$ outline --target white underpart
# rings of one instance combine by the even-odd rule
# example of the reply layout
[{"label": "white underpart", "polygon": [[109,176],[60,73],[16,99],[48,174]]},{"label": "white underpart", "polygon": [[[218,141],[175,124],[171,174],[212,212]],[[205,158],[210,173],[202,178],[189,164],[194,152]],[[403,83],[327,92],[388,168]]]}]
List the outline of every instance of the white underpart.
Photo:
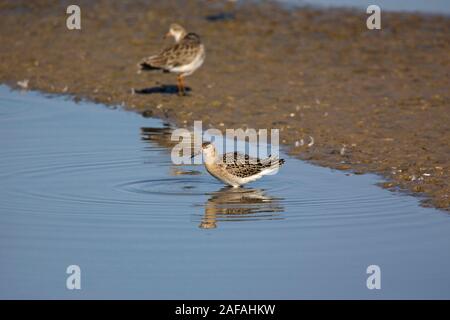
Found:
[{"label": "white underpart", "polygon": [[[248,184],[246,183],[252,182],[259,179],[263,176],[262,171],[261,173],[248,177],[236,179],[239,184],[239,185]],[[239,186],[235,186],[233,187],[237,187]]]},{"label": "white underpart", "polygon": [[194,71],[198,69],[203,63],[205,58],[204,48],[202,44],[198,54],[192,62],[186,65],[179,66],[171,69],[170,71],[176,73],[180,73],[183,77],[191,75]]},{"label": "white underpart", "polygon": [[238,181],[240,184],[241,185],[249,183],[259,179],[265,175],[273,174],[275,172],[279,169],[278,165],[277,167],[273,167],[265,169],[259,173],[252,176],[247,177],[238,179]]}]

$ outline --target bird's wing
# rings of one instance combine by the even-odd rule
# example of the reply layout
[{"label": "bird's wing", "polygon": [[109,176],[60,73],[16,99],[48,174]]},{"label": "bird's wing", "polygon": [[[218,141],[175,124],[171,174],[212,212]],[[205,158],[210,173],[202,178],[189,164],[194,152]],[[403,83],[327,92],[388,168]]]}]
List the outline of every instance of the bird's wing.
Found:
[{"label": "bird's wing", "polygon": [[284,163],[283,159],[278,159],[275,157],[271,157],[262,160],[258,158],[254,158],[247,155],[236,152],[228,153],[223,155],[223,164],[222,164],[229,173],[239,177],[244,178],[259,174],[263,172],[264,170],[278,167]]},{"label": "bird's wing", "polygon": [[202,49],[201,43],[199,39],[196,35],[192,34],[188,34],[185,38],[178,43],[166,48],[158,54],[144,59],[141,63],[141,65],[147,65],[154,68],[169,69],[189,64],[194,60]]}]

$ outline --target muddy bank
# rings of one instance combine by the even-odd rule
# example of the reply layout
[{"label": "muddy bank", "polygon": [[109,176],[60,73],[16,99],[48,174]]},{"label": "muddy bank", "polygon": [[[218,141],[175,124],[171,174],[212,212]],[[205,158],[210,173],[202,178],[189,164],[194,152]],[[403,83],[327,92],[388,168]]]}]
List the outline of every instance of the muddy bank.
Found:
[{"label": "muddy bank", "polygon": [[[0,24],[0,82],[16,86],[18,81],[28,80],[28,88],[48,92],[69,94],[107,104],[118,105],[147,115],[165,119],[179,126],[191,126],[196,119],[218,128],[280,128],[282,142],[291,154],[324,166],[357,172],[377,172],[389,178],[384,187],[404,189],[425,196],[423,203],[448,210],[450,206],[450,108],[449,85],[450,19],[445,17],[395,13],[382,13],[382,31],[370,31],[365,28],[366,12],[346,10],[317,10],[309,8],[288,11],[274,4],[253,5],[247,2],[235,8],[225,8],[220,2],[206,1],[79,1],[82,11],[82,31],[68,31],[65,10],[69,2],[45,1],[0,1]],[[163,42],[162,37],[171,22],[178,22],[201,35],[208,51],[205,65],[186,81],[191,90],[189,97],[178,97],[172,87],[177,83],[173,74],[136,74],[136,64],[141,58],[159,50]],[[314,146],[308,147],[310,137],[314,137]],[[133,88],[145,92],[132,94]]]}]

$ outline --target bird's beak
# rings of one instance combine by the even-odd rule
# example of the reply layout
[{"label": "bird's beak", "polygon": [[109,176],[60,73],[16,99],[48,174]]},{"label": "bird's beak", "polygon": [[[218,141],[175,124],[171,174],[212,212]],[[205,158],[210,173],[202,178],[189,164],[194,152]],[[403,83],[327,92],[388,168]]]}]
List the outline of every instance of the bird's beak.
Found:
[{"label": "bird's beak", "polygon": [[164,36],[163,38],[165,39],[171,36],[171,33],[169,32],[167,32]]},{"label": "bird's beak", "polygon": [[200,150],[196,152],[191,155],[191,159],[192,159],[196,156],[200,154],[202,152],[201,148]]}]

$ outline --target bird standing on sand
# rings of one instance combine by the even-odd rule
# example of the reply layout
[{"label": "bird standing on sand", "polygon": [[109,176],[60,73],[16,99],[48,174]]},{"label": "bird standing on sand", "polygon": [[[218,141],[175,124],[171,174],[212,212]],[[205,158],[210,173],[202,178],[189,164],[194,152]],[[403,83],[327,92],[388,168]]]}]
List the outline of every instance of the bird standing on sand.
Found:
[{"label": "bird standing on sand", "polygon": [[202,152],[204,157],[205,166],[208,172],[217,179],[233,187],[237,187],[256,180],[265,175],[275,172],[285,161],[276,157],[269,156],[268,158],[264,159],[253,158],[247,155],[236,152],[227,153],[219,156],[213,144],[209,142],[202,143],[202,150],[191,157],[193,157]]},{"label": "bird standing on sand", "polygon": [[185,93],[183,78],[190,75],[195,71],[203,64],[205,57],[205,50],[199,36],[194,33],[187,33],[184,28],[177,24],[172,24],[169,31],[166,35],[166,37],[171,36],[175,38],[175,44],[163,50],[158,54],[149,57],[142,60],[139,64],[140,70],[161,70],[165,72],[175,73],[178,74],[177,79],[178,95],[184,95]]}]

